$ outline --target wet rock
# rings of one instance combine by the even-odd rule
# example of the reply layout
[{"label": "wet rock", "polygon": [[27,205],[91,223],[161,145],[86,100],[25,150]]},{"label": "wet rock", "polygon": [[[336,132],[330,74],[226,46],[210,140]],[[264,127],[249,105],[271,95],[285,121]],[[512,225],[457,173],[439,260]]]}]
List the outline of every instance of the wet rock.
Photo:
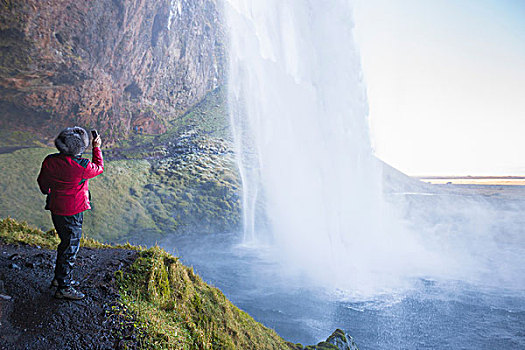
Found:
[{"label": "wet rock", "polygon": [[11,255],[7,258],[10,260],[15,260],[20,259],[20,255],[17,253]]},{"label": "wet rock", "polygon": [[312,345],[304,347],[300,344],[296,344],[288,343],[292,350],[359,350],[357,346],[352,337],[340,329],[336,329],[327,339],[326,341],[321,342],[316,345]]},{"label": "wet rock", "polygon": [[[113,276],[118,266],[115,262],[127,261],[132,262],[136,257],[136,252],[132,251],[106,249],[96,250],[82,247],[79,252],[79,260],[93,260],[89,263],[75,265],[74,276],[83,282],[81,289],[86,294],[86,298],[79,302],[58,301],[53,298],[54,288],[48,288],[53,271],[51,267],[55,255],[52,251],[29,246],[3,245],[2,248],[9,253],[0,256],[0,349],[112,349],[119,340],[120,330],[123,326],[117,322],[105,322],[114,320],[114,315],[107,315],[104,306],[118,301],[118,291],[112,279],[109,283],[104,281],[104,274]],[[34,267],[25,269],[23,273],[13,273],[12,265],[16,263],[7,258],[15,253],[27,258],[27,261],[34,262]],[[127,348],[131,349],[138,348],[132,341]],[[132,335],[137,330],[130,328],[128,333]],[[42,264],[36,264],[40,260]]]},{"label": "wet rock", "polygon": [[358,350],[358,348],[352,337],[340,329],[336,329],[332,335],[325,342],[333,345],[339,350]]},{"label": "wet rock", "polygon": [[21,268],[20,266],[14,263],[11,263],[9,266],[9,268],[17,270],[20,270]]}]

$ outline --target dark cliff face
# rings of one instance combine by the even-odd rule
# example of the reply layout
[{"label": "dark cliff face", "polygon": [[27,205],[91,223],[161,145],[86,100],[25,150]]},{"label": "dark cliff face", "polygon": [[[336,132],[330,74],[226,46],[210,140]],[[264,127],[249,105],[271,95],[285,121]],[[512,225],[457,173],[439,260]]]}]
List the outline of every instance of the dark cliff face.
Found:
[{"label": "dark cliff face", "polygon": [[162,133],[168,121],[182,114],[191,106],[203,98],[205,94],[223,83],[224,52],[222,27],[219,18],[219,8],[216,0],[97,0],[89,1],[67,0],[0,0],[0,128],[30,130],[47,139],[55,136],[59,128],[76,124],[89,128],[97,128],[106,139],[114,141],[125,136],[135,128],[148,133]]}]

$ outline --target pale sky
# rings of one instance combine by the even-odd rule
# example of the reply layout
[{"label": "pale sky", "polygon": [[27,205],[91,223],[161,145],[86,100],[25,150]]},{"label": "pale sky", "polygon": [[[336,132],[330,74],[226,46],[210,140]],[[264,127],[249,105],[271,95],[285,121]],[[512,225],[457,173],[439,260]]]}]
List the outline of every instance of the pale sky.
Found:
[{"label": "pale sky", "polygon": [[360,48],[365,79],[367,84],[373,145],[377,156],[398,169],[410,175],[525,175],[525,0],[355,0],[356,37]]}]

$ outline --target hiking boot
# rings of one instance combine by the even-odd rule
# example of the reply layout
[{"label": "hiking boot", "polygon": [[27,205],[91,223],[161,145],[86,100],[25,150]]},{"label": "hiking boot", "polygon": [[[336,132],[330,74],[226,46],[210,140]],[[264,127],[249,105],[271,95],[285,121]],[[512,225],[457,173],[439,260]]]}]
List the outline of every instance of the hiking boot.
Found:
[{"label": "hiking boot", "polygon": [[78,291],[72,287],[67,287],[69,288],[62,289],[58,289],[55,294],[54,297],[58,299],[79,300],[83,299],[86,295],[79,291]]},{"label": "hiking boot", "polygon": [[[71,280],[70,282],[70,286],[75,287],[79,286],[80,284],[80,282],[75,280]],[[59,286],[58,281],[55,277],[52,282],[50,287],[57,287]]]}]

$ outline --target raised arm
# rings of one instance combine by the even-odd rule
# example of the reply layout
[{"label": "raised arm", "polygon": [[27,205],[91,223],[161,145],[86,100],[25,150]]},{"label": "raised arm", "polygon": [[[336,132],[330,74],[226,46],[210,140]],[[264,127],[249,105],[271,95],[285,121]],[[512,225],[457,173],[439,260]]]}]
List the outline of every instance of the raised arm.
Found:
[{"label": "raised arm", "polygon": [[93,144],[92,161],[88,165],[84,171],[83,178],[88,179],[95,177],[101,174],[104,170],[104,166],[102,154],[100,147],[101,145],[101,140],[99,135],[97,138],[93,140]]}]

